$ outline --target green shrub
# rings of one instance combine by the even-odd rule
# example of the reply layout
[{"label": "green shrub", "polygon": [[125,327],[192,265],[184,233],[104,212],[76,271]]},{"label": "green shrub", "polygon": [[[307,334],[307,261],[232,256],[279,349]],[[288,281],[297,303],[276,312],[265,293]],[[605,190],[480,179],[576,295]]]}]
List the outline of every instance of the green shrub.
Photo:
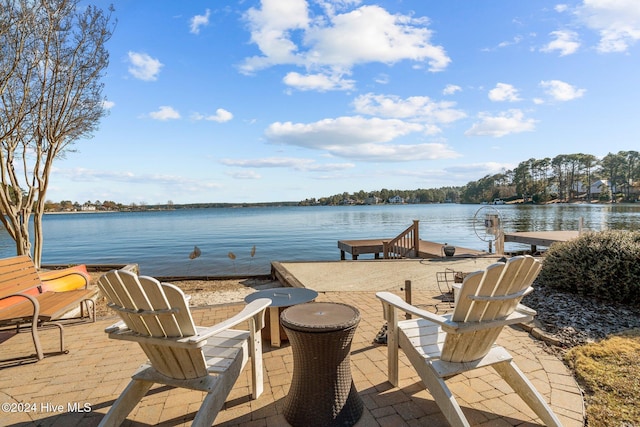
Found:
[{"label": "green shrub", "polygon": [[588,232],[571,241],[555,244],[547,251],[538,281],[541,285],[551,287],[585,296],[595,297],[613,301],[635,304],[640,303],[640,231],[619,231]]}]

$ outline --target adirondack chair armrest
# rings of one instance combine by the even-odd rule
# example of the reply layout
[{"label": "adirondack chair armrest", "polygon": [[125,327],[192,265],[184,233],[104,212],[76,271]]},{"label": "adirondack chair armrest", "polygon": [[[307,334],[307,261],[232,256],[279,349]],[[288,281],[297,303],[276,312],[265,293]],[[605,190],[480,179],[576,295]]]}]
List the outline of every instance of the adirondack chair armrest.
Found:
[{"label": "adirondack chair armrest", "polygon": [[515,311],[534,317],[537,313],[534,309],[529,308],[529,307],[522,304],[518,304]]},{"label": "adirondack chair armrest", "polygon": [[127,330],[128,328],[124,322],[125,321],[120,321],[116,323],[105,328],[105,332],[107,333],[111,333],[121,331]]},{"label": "adirondack chair armrest", "polygon": [[437,315],[409,304],[397,295],[389,292],[377,292],[376,297],[382,301],[383,305],[387,304],[392,306],[405,312],[436,323],[444,327],[455,330],[457,324],[445,317]]},{"label": "adirondack chair armrest", "polygon": [[265,298],[261,298],[253,301],[246,305],[241,312],[232,317],[205,330],[198,334],[188,338],[186,341],[189,343],[198,343],[210,337],[239,324],[264,311],[271,303],[271,299]]}]

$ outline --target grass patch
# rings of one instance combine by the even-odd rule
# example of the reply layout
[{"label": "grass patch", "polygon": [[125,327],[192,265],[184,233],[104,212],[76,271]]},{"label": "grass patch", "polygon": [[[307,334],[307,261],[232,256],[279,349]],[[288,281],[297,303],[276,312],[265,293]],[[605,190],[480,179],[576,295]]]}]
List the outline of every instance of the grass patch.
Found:
[{"label": "grass patch", "polygon": [[640,330],[636,329],[617,335],[613,335],[602,341],[572,348],[566,353],[565,358],[570,367],[574,370],[577,379],[585,390],[587,425],[591,427],[620,426],[640,426],[640,407],[637,402],[640,391]]}]

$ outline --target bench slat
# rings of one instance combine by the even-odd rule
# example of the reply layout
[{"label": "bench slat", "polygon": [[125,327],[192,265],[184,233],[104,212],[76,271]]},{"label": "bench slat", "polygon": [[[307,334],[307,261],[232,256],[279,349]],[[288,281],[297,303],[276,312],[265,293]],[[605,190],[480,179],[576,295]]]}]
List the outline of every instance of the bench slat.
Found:
[{"label": "bench slat", "polygon": [[[93,289],[91,290],[83,290],[59,292],[46,292],[35,297],[39,304],[40,310],[38,318],[42,321],[56,320],[72,309],[74,305],[79,305],[83,301],[90,298],[95,295],[97,291]],[[25,298],[21,298],[22,302],[15,304],[0,311],[0,325],[5,324],[12,324],[19,320],[22,322],[31,322],[33,315],[33,304]]]},{"label": "bench slat", "polygon": [[0,259],[0,298],[6,296],[17,293],[21,293],[38,286],[42,283],[41,282],[32,260],[27,256],[19,256],[10,258]]},{"label": "bench slat", "polygon": [[79,305],[83,301],[92,297],[97,293],[97,289],[92,289],[88,290],[78,290],[59,292],[46,292],[36,298],[38,299],[40,306],[40,316],[48,316],[52,320],[56,320],[69,311],[69,308],[75,305]]}]

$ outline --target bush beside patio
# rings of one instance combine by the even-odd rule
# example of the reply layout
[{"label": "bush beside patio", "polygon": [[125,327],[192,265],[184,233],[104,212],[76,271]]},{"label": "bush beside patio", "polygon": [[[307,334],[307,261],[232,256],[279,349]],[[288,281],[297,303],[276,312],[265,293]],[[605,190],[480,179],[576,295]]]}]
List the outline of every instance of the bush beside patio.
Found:
[{"label": "bush beside patio", "polygon": [[604,231],[586,233],[571,241],[554,244],[546,253],[543,268],[535,286],[537,290],[524,302],[538,311],[538,319],[556,335],[563,336],[566,345],[572,347],[564,355],[564,361],[570,367],[585,393],[587,424],[591,427],[625,426],[640,425],[640,414],[637,395],[640,388],[640,362],[637,357],[640,347],[640,329],[636,329],[640,320],[640,231]]},{"label": "bush beside patio", "polygon": [[538,284],[584,296],[636,305],[640,303],[640,231],[612,230],[597,232],[588,232],[568,242],[556,243],[546,252],[543,268],[538,278]]}]

